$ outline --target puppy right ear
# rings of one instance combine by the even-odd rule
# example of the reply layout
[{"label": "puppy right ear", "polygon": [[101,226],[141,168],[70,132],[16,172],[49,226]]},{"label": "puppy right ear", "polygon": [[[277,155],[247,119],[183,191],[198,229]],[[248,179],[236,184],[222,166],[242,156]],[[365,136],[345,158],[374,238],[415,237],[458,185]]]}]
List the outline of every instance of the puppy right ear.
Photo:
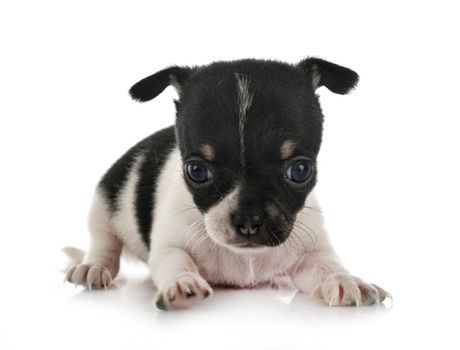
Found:
[{"label": "puppy right ear", "polygon": [[301,68],[310,74],[311,79],[314,91],[321,86],[326,86],[331,91],[338,94],[347,94],[355,87],[359,80],[359,77],[357,73],[350,69],[318,58],[311,57],[303,60],[298,64]]},{"label": "puppy right ear", "polygon": [[132,98],[140,102],[144,102],[152,100],[154,98],[170,85],[174,86],[179,95],[181,94],[182,88],[185,82],[193,71],[193,68],[173,66],[160,71],[141,80],[131,87],[129,91]]}]

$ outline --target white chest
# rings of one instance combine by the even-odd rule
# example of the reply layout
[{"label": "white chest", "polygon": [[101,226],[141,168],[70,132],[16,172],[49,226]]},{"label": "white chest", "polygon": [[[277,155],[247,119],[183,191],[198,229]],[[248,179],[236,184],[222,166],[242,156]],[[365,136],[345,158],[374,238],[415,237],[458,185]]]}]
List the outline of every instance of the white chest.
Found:
[{"label": "white chest", "polygon": [[212,284],[241,287],[247,287],[270,281],[276,276],[285,273],[288,268],[296,257],[286,257],[279,248],[268,248],[265,252],[250,254],[240,254],[231,251],[226,248],[221,247],[215,246],[202,249],[192,255],[197,265],[200,272],[206,280]]}]

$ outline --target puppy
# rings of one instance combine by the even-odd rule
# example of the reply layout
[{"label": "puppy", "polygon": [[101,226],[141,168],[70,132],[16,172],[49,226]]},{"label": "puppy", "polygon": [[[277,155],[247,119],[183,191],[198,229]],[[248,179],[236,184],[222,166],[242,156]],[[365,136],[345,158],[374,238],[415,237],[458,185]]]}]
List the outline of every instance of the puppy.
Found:
[{"label": "puppy", "polygon": [[158,308],[166,310],[188,307],[211,295],[213,285],[248,287],[269,281],[277,275],[287,274],[298,289],[333,306],[366,305],[380,302],[390,295],[381,288],[353,276],[343,267],[332,248],[323,225],[322,215],[313,192],[317,176],[316,162],[322,138],[323,116],[315,90],[323,85],[336,94],[345,94],[355,87],[359,76],[350,69],[316,58],[307,58],[296,64],[250,59],[227,62],[219,62],[197,67],[170,67],[139,81],[130,90],[131,97],[142,102],[152,100],[171,84],[178,91],[176,125],[157,132],[128,150],[103,176],[96,190],[89,220],[91,244],[81,263],[70,268],[66,276],[67,281],[90,288],[108,287],[119,271],[120,254],[123,248],[149,264],[152,279],[158,290],[155,301]]}]

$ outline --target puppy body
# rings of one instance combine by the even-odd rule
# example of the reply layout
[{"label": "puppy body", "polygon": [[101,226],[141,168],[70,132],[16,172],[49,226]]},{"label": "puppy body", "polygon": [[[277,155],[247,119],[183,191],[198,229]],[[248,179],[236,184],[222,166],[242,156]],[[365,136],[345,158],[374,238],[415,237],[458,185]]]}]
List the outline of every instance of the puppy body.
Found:
[{"label": "puppy body", "polygon": [[[154,284],[159,288],[155,304],[162,309],[187,307],[213,293],[211,285],[248,287],[269,281],[281,274],[288,274],[298,289],[333,305],[355,305],[379,302],[389,295],[381,288],[366,283],[348,273],[334,253],[323,225],[323,218],[313,192],[316,172],[314,160],[319,149],[322,117],[316,97],[292,100],[292,92],[285,96],[291,101],[288,107],[276,105],[283,117],[281,128],[276,115],[256,125],[258,112],[265,117],[271,110],[262,109],[279,91],[284,79],[289,86],[306,82],[305,91],[300,91],[298,96],[310,95],[318,86],[325,85],[333,92],[346,93],[358,80],[348,69],[321,60],[310,59],[302,69],[274,62],[248,61],[215,64],[203,69],[173,68],[157,73],[134,86],[131,92],[139,100],[150,100],[171,83],[180,90],[176,126],[162,130],[140,142],[115,163],[102,179],[97,189],[90,215],[91,245],[82,263],[71,268],[67,274],[68,281],[90,287],[107,287],[118,272],[122,247],[149,264]],[[222,115],[227,114],[220,125],[212,125],[210,134],[195,118],[210,111]],[[311,115],[310,120],[302,121],[303,115]],[[210,85],[214,90],[203,93]],[[212,101],[216,88],[219,95]],[[232,146],[234,153],[225,153]],[[291,104],[299,104],[293,110]],[[269,100],[264,94],[268,90]],[[219,91],[228,82],[228,86]]]}]

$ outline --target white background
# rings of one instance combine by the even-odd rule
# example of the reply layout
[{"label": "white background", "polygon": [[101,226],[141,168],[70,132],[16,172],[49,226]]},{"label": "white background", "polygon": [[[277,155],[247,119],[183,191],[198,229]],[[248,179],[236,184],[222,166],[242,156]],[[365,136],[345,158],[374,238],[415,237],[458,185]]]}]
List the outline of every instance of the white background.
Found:
[{"label": "white background", "polygon": [[[96,349],[314,349],[349,348],[360,349],[421,348],[458,349],[459,281],[459,131],[459,93],[458,12],[454,2],[355,2],[233,1],[228,3],[196,1],[2,1],[0,7],[0,149],[1,155],[0,210],[0,349]],[[291,290],[218,291],[213,298],[190,312],[161,313],[149,305],[154,291],[142,265],[126,264],[115,288],[107,292],[86,292],[61,283],[66,262],[59,249],[69,244],[84,248],[88,241],[86,218],[92,193],[100,176],[126,149],[145,136],[174,122],[173,90],[169,88],[151,103],[140,105],[130,100],[127,91],[134,82],[171,64],[191,65],[247,57],[279,59],[294,63],[312,54],[355,69],[362,76],[358,88],[349,96],[334,95],[324,88],[319,90],[325,116],[324,141],[319,160],[320,175],[317,190],[333,242],[345,265],[355,274],[392,292],[394,303],[358,309],[329,308]]]}]

